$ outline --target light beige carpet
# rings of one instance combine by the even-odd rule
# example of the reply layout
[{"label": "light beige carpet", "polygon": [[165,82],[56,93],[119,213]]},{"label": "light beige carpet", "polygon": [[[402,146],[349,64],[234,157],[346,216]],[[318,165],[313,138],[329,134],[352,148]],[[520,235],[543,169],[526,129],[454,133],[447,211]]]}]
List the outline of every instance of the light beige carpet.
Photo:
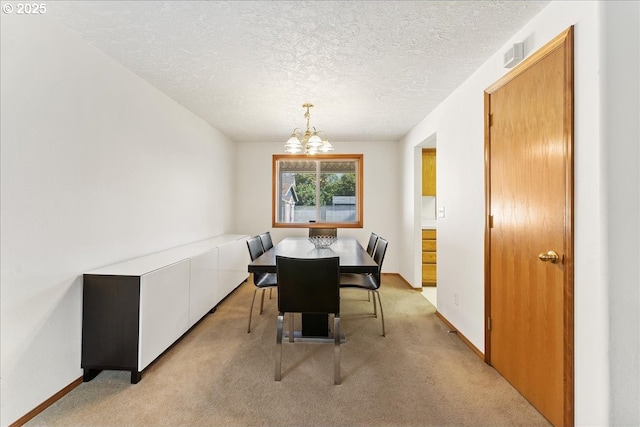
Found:
[{"label": "light beige carpet", "polygon": [[381,292],[388,336],[382,338],[380,320],[372,317],[371,303],[366,302],[366,291],[348,290],[342,293],[342,328],[348,339],[342,347],[342,385],[333,386],[333,344],[284,343],[282,381],[274,382],[274,359],[277,300],[265,298],[265,312],[260,316],[256,302],[251,334],[246,333],[248,311],[253,290],[252,283],[244,283],[220,305],[215,313],[207,316],[180,341],[149,367],[138,384],[129,384],[129,372],[105,371],[92,381],[82,384],[29,422],[28,426],[481,426],[548,425],[545,419],[493,369],[480,360],[457,336],[446,332],[448,328],[436,317],[434,307],[418,292],[407,287],[397,276],[384,275]]}]

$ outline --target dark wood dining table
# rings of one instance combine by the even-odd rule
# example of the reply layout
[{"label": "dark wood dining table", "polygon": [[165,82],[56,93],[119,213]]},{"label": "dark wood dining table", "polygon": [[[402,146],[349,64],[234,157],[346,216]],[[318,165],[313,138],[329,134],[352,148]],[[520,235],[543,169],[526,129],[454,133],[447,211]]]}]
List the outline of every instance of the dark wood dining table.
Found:
[{"label": "dark wood dining table", "polygon": [[[360,244],[358,240],[352,237],[339,237],[329,248],[316,248],[312,242],[306,237],[288,237],[278,243],[248,265],[248,273],[276,273],[276,256],[282,256],[311,259],[340,256],[340,273],[377,273],[378,265]],[[328,325],[328,315],[323,315],[303,313],[301,338],[326,338],[330,336]]]},{"label": "dark wood dining table", "polygon": [[248,271],[252,273],[269,272],[276,273],[276,255],[300,258],[320,258],[336,256],[340,256],[340,273],[377,273],[377,265],[372,258],[360,244],[358,240],[352,237],[340,237],[328,248],[317,249],[307,237],[287,237],[278,243],[272,248],[256,259],[248,265]]}]

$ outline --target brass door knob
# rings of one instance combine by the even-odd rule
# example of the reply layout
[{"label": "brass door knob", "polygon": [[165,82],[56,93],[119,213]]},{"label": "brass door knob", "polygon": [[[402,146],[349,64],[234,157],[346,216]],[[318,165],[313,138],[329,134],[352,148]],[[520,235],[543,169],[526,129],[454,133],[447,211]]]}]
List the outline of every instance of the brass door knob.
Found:
[{"label": "brass door knob", "polygon": [[558,263],[560,258],[558,254],[555,251],[551,250],[545,253],[540,253],[538,257],[541,261],[546,262],[550,262],[554,264]]}]

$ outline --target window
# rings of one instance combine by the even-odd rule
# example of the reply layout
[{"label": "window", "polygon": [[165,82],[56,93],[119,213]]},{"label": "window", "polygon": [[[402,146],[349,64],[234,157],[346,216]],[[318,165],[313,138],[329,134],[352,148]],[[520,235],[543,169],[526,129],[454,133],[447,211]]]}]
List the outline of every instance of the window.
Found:
[{"label": "window", "polygon": [[362,228],[363,220],[362,204],[363,195],[363,155],[316,154],[312,156],[306,155],[273,155],[273,196],[272,219],[273,227],[311,227]]}]

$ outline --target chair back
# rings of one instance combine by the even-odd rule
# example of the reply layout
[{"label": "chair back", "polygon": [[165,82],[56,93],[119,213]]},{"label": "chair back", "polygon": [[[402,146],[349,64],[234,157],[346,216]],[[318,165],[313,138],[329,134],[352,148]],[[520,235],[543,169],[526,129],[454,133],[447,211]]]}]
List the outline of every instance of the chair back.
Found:
[{"label": "chair back", "polygon": [[264,253],[264,249],[261,241],[260,236],[253,236],[247,240],[247,244],[251,260],[253,261]]},{"label": "chair back", "polygon": [[371,256],[373,256],[376,245],[378,238],[377,234],[376,234],[372,232],[370,236],[366,251]]},{"label": "chair back", "polygon": [[278,308],[279,312],[330,313],[340,313],[340,288],[339,257],[318,258],[312,259],[293,258],[281,256],[276,256],[276,263],[278,290]]},{"label": "chair back", "polygon": [[337,228],[309,228],[309,237],[318,236],[322,235],[323,236],[330,236],[337,237]]},{"label": "chair back", "polygon": [[267,231],[267,232],[259,234],[260,240],[261,240],[264,252],[265,252],[272,248],[273,244],[271,236],[269,231]]},{"label": "chair back", "polygon": [[385,256],[388,244],[387,240],[381,237],[378,237],[375,251],[373,256],[373,260],[378,264],[377,273],[375,274],[378,285],[380,284],[381,267]]}]

